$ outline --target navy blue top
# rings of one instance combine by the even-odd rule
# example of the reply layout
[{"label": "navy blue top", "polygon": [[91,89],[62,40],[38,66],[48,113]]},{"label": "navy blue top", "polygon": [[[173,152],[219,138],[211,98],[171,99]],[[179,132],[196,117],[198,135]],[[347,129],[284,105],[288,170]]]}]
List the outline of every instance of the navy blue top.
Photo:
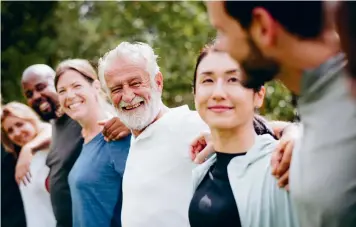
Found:
[{"label": "navy blue top", "polygon": [[188,210],[189,220],[191,227],[241,227],[240,219],[236,203],[230,184],[228,176],[228,171],[227,169],[228,165],[233,158],[237,156],[245,155],[247,153],[230,154],[226,153],[216,152],[216,161],[199,185],[193,196]]},{"label": "navy blue top", "polygon": [[100,133],[88,143],[83,145],[82,151],[79,157],[75,163],[69,175],[69,183],[72,199],[73,227],[121,227],[122,182],[122,179],[125,167],[126,161],[130,146],[130,135],[118,141],[106,142],[102,133]]}]

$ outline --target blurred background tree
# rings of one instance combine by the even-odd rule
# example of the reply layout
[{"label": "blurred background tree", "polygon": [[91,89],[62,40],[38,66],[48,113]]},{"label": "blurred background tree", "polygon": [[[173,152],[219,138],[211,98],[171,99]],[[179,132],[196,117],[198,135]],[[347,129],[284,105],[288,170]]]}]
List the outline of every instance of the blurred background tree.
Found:
[{"label": "blurred background tree", "polygon": [[[159,64],[165,80],[163,97],[166,104],[171,107],[186,104],[193,108],[192,81],[195,61],[200,49],[214,38],[215,32],[209,23],[204,3],[200,2],[169,2],[111,1],[105,2],[75,1],[71,2],[61,1],[59,2],[1,2],[1,29],[2,33],[1,46],[1,86],[4,102],[15,100],[24,101],[21,91],[20,80],[22,72],[27,66],[37,63],[44,63],[54,67],[62,60],[70,58],[84,58],[90,60],[95,66],[100,56],[123,41],[138,41],[145,42],[151,45],[159,56]],[[291,104],[292,97],[286,88],[277,82],[270,82],[266,88],[266,100],[260,113],[271,119],[293,120],[294,115],[294,109]]]}]

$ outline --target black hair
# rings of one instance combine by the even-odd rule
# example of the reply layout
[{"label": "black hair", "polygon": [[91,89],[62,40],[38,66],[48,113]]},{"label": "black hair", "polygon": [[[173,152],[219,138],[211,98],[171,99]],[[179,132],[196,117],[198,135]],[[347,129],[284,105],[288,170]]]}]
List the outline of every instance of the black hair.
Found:
[{"label": "black hair", "polygon": [[254,128],[257,135],[270,134],[273,138],[277,140],[278,139],[271,128],[269,126],[268,128],[268,123],[266,119],[265,119],[261,116],[257,114],[254,115],[253,124]]},{"label": "black hair", "polygon": [[[277,139],[273,132],[267,125],[267,121],[261,116],[257,114],[254,114],[253,124],[256,134],[261,135],[265,134],[269,134],[276,139]],[[195,95],[196,89],[196,85],[197,69],[201,61],[208,55],[210,51],[218,51],[214,49],[212,44],[208,44],[201,50],[197,58],[194,72],[193,83],[193,91]],[[254,92],[259,92],[263,86],[259,85],[253,88]]]},{"label": "black hair", "polygon": [[[197,58],[194,72],[193,79],[193,92],[195,95],[196,89],[196,85],[197,69],[200,63],[209,53],[209,52],[213,51],[214,52],[218,52],[218,50],[214,49],[213,44],[208,44],[204,46],[200,52]],[[253,92],[259,92],[261,89],[263,85],[261,85],[259,84],[254,87],[249,87],[255,91]]]},{"label": "black hair", "polygon": [[324,27],[324,15],[322,1],[225,1],[224,5],[226,13],[238,21],[244,29],[248,29],[250,27],[253,17],[253,10],[258,7],[263,8],[290,33],[303,39],[314,38],[318,37],[321,33]]}]

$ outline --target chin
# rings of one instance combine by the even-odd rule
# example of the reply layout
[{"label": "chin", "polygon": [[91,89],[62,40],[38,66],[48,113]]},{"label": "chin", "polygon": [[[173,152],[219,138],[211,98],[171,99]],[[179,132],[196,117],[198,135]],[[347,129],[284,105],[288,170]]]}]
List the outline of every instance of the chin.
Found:
[{"label": "chin", "polygon": [[208,126],[212,129],[216,129],[219,130],[219,129],[223,130],[232,129],[236,127],[236,125],[237,121],[233,121],[226,119],[213,119],[215,120],[207,121]]},{"label": "chin", "polygon": [[79,121],[86,118],[87,116],[88,118],[88,114],[82,113],[80,112],[82,111],[75,111],[77,112],[72,113],[74,112],[70,113],[70,112],[65,113],[72,119],[76,121]]}]

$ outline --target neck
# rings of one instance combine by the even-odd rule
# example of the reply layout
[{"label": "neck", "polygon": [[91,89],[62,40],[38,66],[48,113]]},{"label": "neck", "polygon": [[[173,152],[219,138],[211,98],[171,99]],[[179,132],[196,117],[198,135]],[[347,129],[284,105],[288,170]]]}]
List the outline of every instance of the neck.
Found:
[{"label": "neck", "polygon": [[138,137],[144,130],[155,122],[159,119],[166,113],[168,112],[169,108],[162,103],[161,106],[160,110],[158,114],[154,120],[144,128],[141,130],[131,130],[132,134],[136,137]]},{"label": "neck", "polygon": [[92,139],[100,132],[102,131],[103,127],[98,124],[98,122],[104,119],[105,119],[105,114],[100,112],[98,109],[96,109],[91,112],[90,116],[89,116],[84,119],[78,121],[82,128],[82,135],[86,144],[88,142]]},{"label": "neck", "polygon": [[302,77],[303,70],[316,68],[326,61],[331,57],[337,54],[340,50],[339,45],[339,41],[336,33],[332,30],[326,30],[320,38],[313,40],[309,41],[292,41],[287,43],[286,48],[288,45],[288,52],[289,57],[283,58],[285,61],[278,77],[293,93],[298,94],[300,93],[300,84]]},{"label": "neck", "polygon": [[214,148],[215,150],[222,153],[229,153],[234,154],[247,152],[253,145],[255,141],[256,134],[254,130],[252,122],[232,129],[219,129],[211,128],[212,142],[213,140]]}]

